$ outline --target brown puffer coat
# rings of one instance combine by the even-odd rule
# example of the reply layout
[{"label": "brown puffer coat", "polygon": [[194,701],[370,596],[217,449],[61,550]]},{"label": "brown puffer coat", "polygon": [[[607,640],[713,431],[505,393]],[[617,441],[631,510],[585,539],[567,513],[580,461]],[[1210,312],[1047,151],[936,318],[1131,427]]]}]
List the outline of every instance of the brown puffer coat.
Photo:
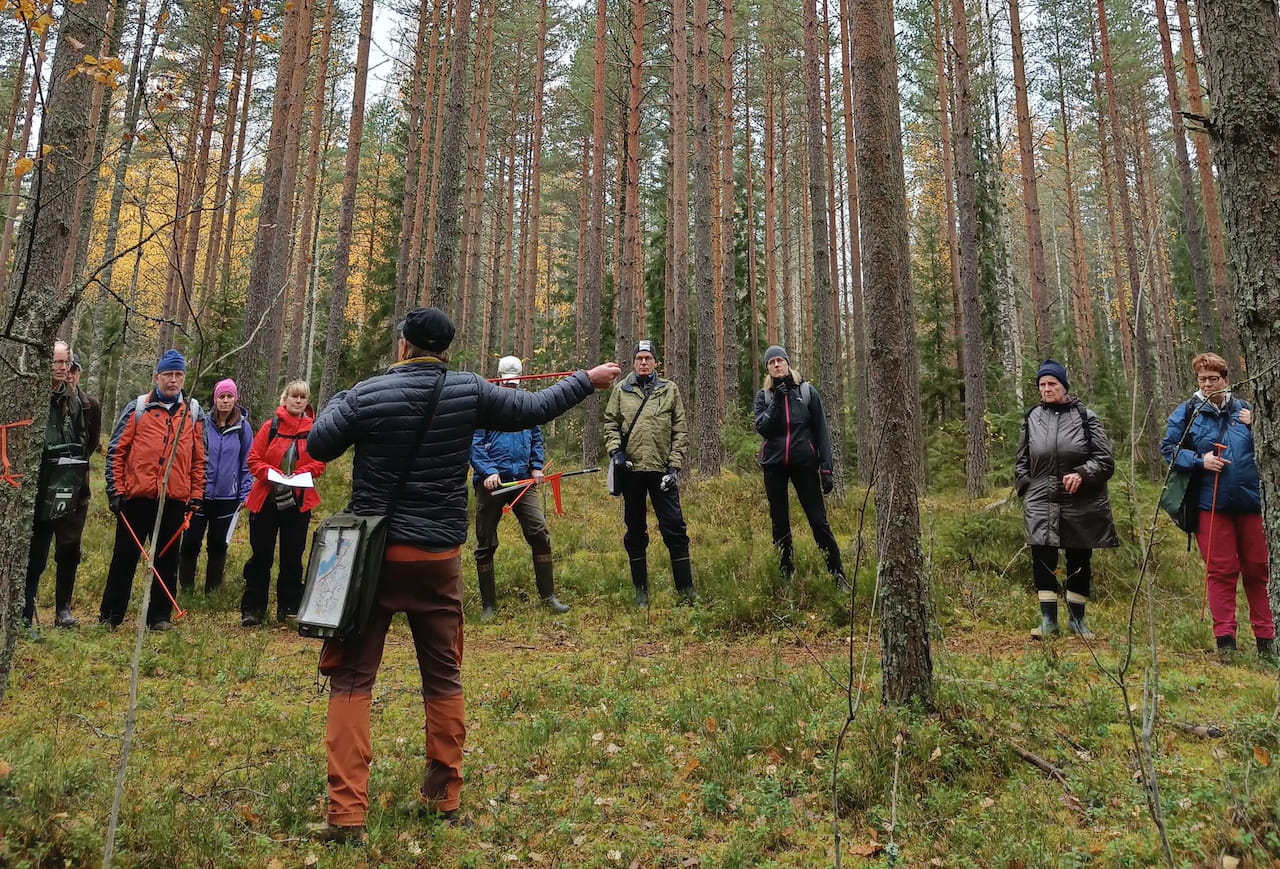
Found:
[{"label": "brown puffer coat", "polygon": [[[1072,396],[1063,404],[1040,404],[1027,415],[1018,446],[1015,467],[1017,493],[1023,498],[1027,544],[1082,549],[1111,548],[1119,545],[1109,503],[1107,482],[1114,473],[1114,460],[1111,445],[1097,416]],[[1075,494],[1067,494],[1061,478],[1068,473],[1079,473],[1084,480]]]}]

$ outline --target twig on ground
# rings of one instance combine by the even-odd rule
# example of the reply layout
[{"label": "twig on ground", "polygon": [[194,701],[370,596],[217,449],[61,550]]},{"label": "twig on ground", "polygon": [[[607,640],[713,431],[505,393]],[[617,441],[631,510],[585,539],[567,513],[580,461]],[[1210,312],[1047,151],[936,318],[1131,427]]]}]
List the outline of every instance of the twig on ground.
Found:
[{"label": "twig on ground", "polygon": [[1214,725],[1197,725],[1186,722],[1173,722],[1175,727],[1185,732],[1201,738],[1220,738],[1226,735],[1225,731]]}]

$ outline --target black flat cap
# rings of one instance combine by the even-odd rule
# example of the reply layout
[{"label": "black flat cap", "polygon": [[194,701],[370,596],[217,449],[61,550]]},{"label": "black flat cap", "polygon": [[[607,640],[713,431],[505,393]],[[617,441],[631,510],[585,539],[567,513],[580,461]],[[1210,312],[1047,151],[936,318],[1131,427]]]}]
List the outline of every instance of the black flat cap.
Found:
[{"label": "black flat cap", "polygon": [[434,307],[424,308],[418,307],[408,312],[401,327],[404,338],[415,346],[427,350],[443,350],[448,348],[455,335],[455,325],[444,312]]}]

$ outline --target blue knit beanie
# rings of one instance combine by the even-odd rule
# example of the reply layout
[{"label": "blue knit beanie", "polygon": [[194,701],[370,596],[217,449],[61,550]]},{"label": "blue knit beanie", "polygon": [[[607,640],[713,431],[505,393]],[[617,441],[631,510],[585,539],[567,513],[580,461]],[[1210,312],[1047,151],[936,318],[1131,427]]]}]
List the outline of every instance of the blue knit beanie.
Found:
[{"label": "blue knit beanie", "polygon": [[156,374],[177,371],[186,373],[186,361],[182,354],[176,349],[171,349],[164,352],[157,361],[155,368]]},{"label": "blue knit beanie", "polygon": [[1047,376],[1053,377],[1060,382],[1065,391],[1070,391],[1070,386],[1065,366],[1054,360],[1050,359],[1044,361],[1040,366],[1037,372],[1036,382],[1038,386],[1040,378]]}]

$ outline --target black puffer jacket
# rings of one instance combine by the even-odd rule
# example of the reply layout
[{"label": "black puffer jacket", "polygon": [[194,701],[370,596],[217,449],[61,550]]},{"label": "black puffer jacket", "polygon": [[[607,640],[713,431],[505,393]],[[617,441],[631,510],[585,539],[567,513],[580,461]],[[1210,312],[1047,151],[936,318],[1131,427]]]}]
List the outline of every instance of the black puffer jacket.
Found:
[{"label": "black puffer jacket", "polygon": [[[1107,483],[1114,471],[1112,447],[1098,417],[1073,397],[1063,404],[1042,404],[1030,410],[1020,439],[1015,460],[1016,490],[1023,500],[1027,544],[1082,549],[1109,548],[1119,545],[1109,503]],[[1074,494],[1068,494],[1062,484],[1062,477],[1071,473],[1080,473],[1083,482]]]},{"label": "black puffer jacket", "polygon": [[798,386],[788,378],[788,391],[780,395],[776,388],[758,390],[754,402],[755,429],[764,439],[759,458],[760,464],[765,466],[806,467],[818,467],[826,471],[832,471],[832,451],[828,425],[818,390],[802,381]]},{"label": "black puffer jacket", "polygon": [[[516,432],[549,421],[589,397],[595,391],[585,371],[578,371],[549,388],[536,393],[497,387],[473,373],[447,372],[443,362],[413,358],[334,396],[324,407],[307,438],[307,452],[319,461],[332,461],[354,445],[352,493],[348,511],[362,515],[385,515],[402,469],[415,454],[398,503],[391,515],[388,540],[441,550],[464,543],[468,530],[466,478],[473,432],[478,428]],[[413,443],[424,409],[440,376],[447,376],[437,408],[421,444],[414,454]]]}]

